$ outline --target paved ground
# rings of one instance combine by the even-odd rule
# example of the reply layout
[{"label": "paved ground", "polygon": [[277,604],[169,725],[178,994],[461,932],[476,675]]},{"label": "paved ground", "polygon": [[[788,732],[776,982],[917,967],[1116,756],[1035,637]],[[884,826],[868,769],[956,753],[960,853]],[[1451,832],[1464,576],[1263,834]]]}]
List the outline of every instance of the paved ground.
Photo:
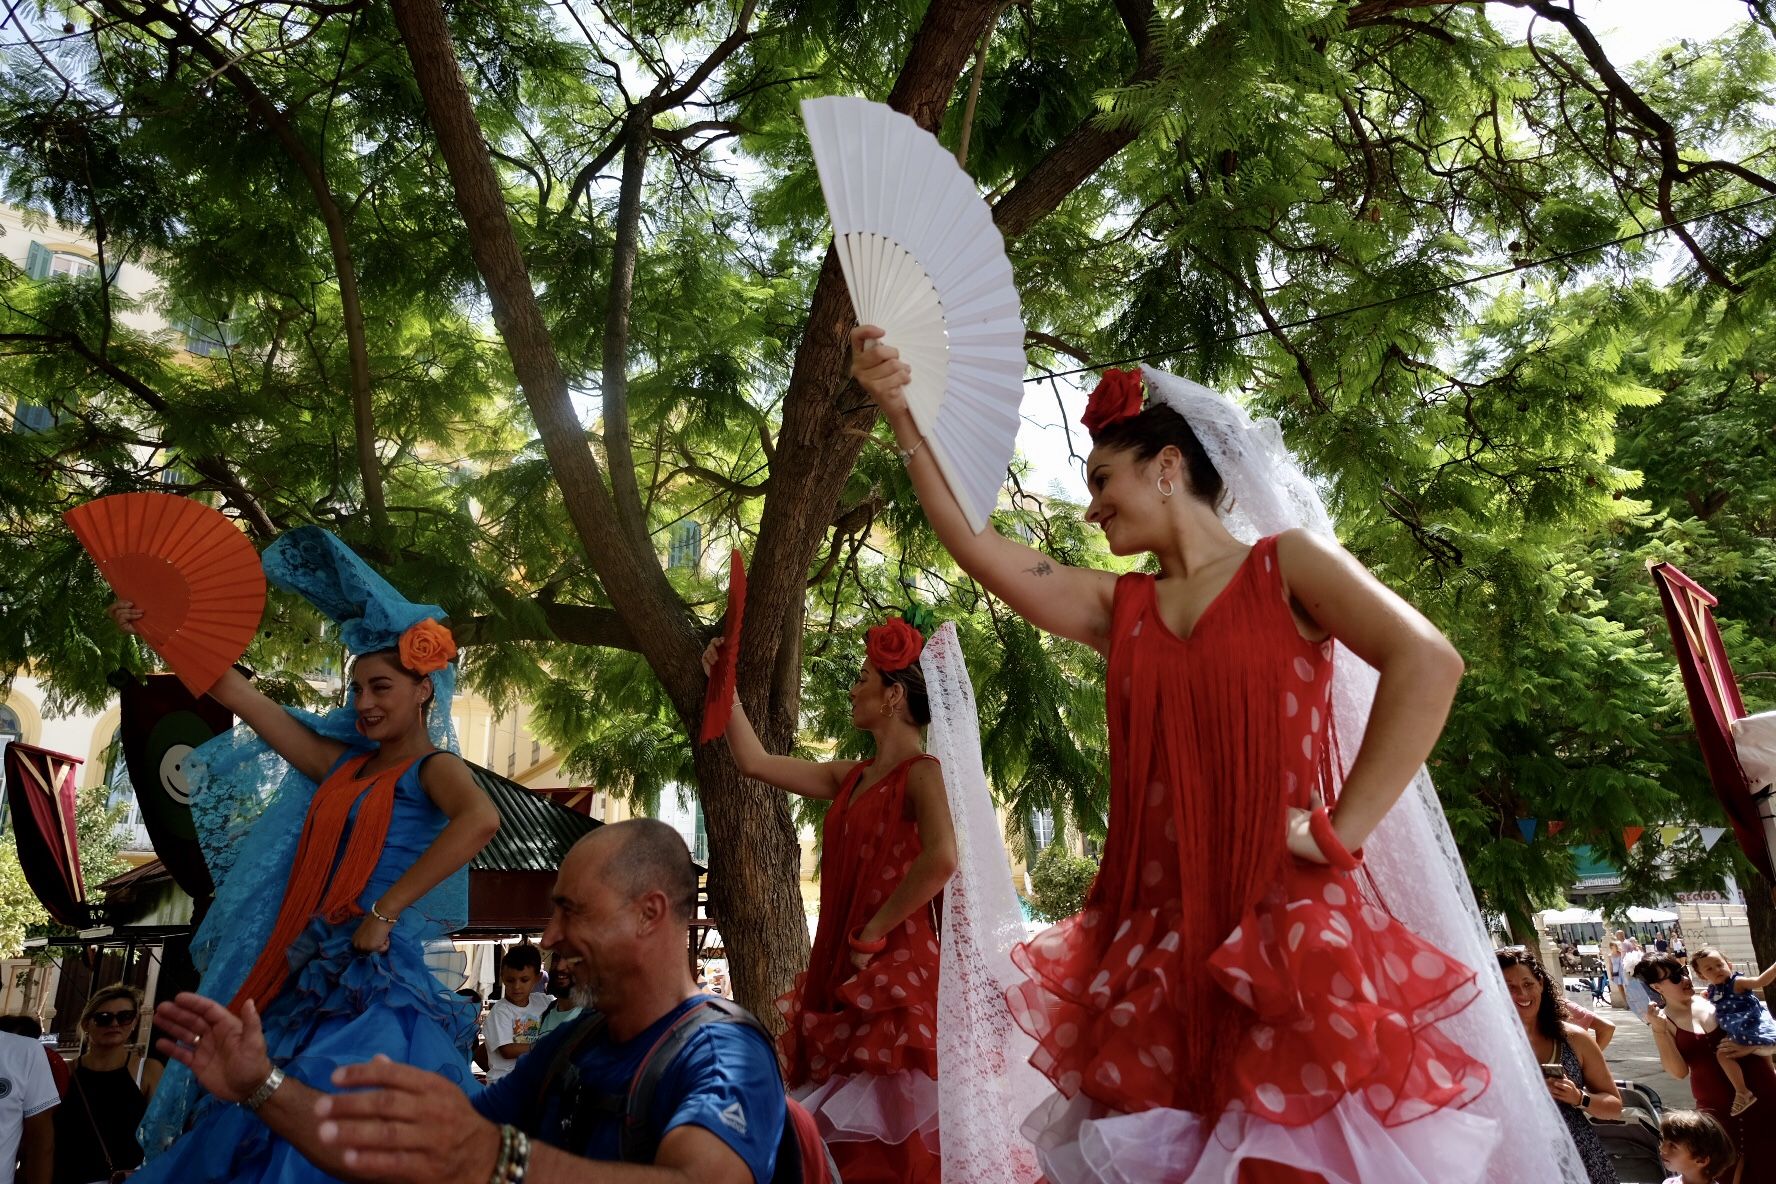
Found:
[{"label": "paved ground", "polygon": [[1616,1009],[1605,1005],[1600,1008],[1592,1007],[1589,992],[1569,991],[1566,997],[1573,1002],[1593,1010],[1616,1025],[1616,1034],[1605,1053],[1605,1058],[1617,1079],[1636,1082],[1656,1091],[1667,1110],[1693,1108],[1694,1102],[1688,1083],[1671,1077],[1661,1066],[1653,1036],[1643,1020],[1627,1009]]}]

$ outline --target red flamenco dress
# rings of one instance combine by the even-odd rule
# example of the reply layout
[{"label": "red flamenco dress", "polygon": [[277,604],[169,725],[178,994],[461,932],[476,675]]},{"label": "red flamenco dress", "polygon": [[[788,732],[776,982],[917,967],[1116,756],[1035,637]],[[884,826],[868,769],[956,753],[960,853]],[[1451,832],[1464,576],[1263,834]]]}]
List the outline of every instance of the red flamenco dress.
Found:
[{"label": "red flamenco dress", "polygon": [[826,815],[823,831],[820,921],[807,970],[777,1005],[787,1024],[779,1046],[791,1092],[813,1114],[846,1184],[937,1182],[940,1176],[936,1039],[939,949],[932,908],[923,908],[889,932],[886,944],[860,972],[851,961],[848,937],[869,921],[903,880],[922,847],[906,788],[908,771],[922,756],[905,761],[860,794],[857,787],[873,761],[860,763],[850,773]]},{"label": "red flamenco dress", "polygon": [[1027,980],[1007,991],[1013,1015],[1038,1043],[1031,1061],[1059,1091],[1024,1122],[1052,1184],[1086,1181],[1310,1181],[1400,1184],[1478,1180],[1499,1133],[1491,1120],[1460,1112],[1490,1084],[1487,1070],[1435,1026],[1477,997],[1476,974],[1409,932],[1384,909],[1362,876],[1295,859],[1285,848],[1286,809],[1310,806],[1314,790],[1335,798],[1329,702],[1333,646],[1302,639],[1288,604],[1272,538],[1261,539],[1188,637],[1175,636],[1159,615],[1152,575],[1128,574],[1116,586],[1108,672],[1112,798],[1102,867],[1081,912],[1013,951]]}]

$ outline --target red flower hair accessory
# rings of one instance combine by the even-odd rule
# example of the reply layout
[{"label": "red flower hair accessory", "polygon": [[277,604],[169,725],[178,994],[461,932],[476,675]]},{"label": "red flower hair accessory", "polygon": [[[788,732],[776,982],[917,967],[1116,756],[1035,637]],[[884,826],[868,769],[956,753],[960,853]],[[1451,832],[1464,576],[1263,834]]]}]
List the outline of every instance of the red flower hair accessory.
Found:
[{"label": "red flower hair accessory", "polygon": [[866,649],[869,659],[881,673],[891,673],[906,669],[919,659],[924,645],[924,636],[900,617],[896,616],[869,630],[866,635]]},{"label": "red flower hair accessory", "polygon": [[1095,435],[1110,425],[1140,413],[1142,409],[1142,375],[1138,369],[1123,370],[1107,369],[1089,397],[1087,406],[1081,421],[1089,433]]},{"label": "red flower hair accessory", "polygon": [[427,676],[445,667],[459,653],[450,630],[433,619],[427,618],[406,629],[398,641],[398,652],[402,666],[420,676]]}]

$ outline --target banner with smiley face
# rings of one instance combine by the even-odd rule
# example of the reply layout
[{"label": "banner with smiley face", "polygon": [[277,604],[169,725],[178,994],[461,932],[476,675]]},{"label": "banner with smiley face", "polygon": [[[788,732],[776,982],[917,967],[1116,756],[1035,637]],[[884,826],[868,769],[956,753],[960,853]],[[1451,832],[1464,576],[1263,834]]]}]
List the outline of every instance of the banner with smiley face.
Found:
[{"label": "banner with smiley face", "polygon": [[214,894],[213,883],[197,839],[190,808],[190,790],[183,763],[195,747],[232,727],[233,715],[210,698],[194,698],[175,675],[154,674],[142,682],[132,681],[120,689],[120,739],[129,776],[143,815],[143,823],[158,857],[181,889],[200,902]]}]

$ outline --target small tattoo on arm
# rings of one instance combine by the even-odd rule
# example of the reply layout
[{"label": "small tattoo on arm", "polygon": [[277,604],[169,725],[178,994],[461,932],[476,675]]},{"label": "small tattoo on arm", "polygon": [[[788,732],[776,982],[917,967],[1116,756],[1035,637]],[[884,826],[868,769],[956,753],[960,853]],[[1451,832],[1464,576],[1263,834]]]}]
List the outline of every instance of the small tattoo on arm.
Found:
[{"label": "small tattoo on arm", "polygon": [[1025,569],[1028,573],[1038,577],[1042,577],[1052,574],[1052,567],[1050,563],[1046,558],[1038,561],[1035,565],[1029,568]]}]

